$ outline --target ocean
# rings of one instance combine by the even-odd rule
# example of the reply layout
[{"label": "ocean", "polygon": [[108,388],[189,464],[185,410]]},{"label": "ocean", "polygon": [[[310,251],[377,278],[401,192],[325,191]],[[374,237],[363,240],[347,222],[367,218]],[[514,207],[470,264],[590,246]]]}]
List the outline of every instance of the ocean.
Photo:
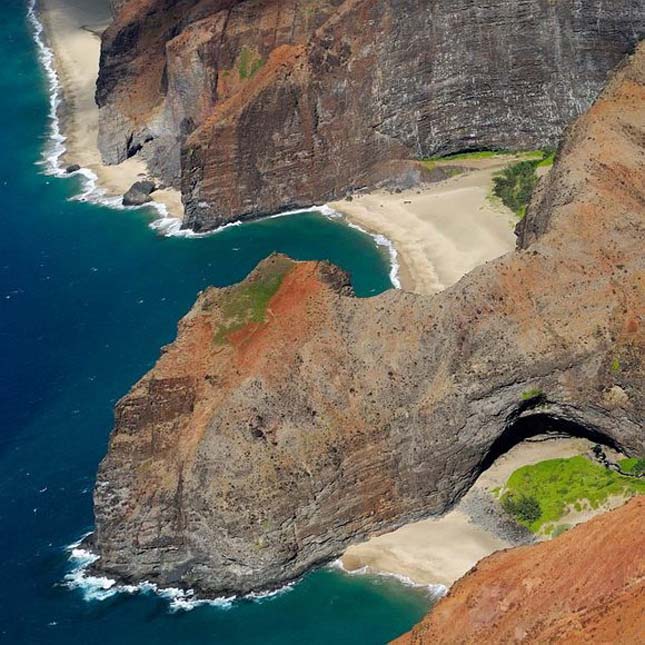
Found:
[{"label": "ocean", "polygon": [[119,210],[75,196],[98,197],[87,176],[61,177],[51,174],[62,141],[52,141],[51,90],[34,38],[34,24],[27,20],[28,0],[5,0],[0,7],[4,35],[0,42],[0,114],[0,185],[2,232],[0,241],[0,551],[3,560],[0,590],[0,643],[283,643],[383,643],[412,627],[434,602],[430,590],[407,586],[392,578],[349,574],[329,567],[315,571],[276,595],[206,604],[173,601],[153,591],[117,591],[106,582],[92,588],[82,577],[70,546],[93,528],[91,493],[97,466],[106,449],[115,402],[154,364],[160,347],[174,339],[177,321],[190,308],[198,292],[209,284],[224,286],[240,280],[263,258],[275,250],[299,259],[328,259],[349,271],[358,296],[369,297],[392,287],[392,257],[387,246],[337,220],[312,211],[231,227],[207,237],[166,236],[151,227],[163,215],[153,209]]}]

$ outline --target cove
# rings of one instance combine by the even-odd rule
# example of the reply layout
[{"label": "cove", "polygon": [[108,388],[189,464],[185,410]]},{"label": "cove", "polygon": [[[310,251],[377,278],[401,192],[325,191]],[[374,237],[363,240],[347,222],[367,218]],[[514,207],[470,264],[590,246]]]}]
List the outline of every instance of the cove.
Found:
[{"label": "cove", "polygon": [[79,180],[47,177],[38,164],[47,141],[48,90],[26,19],[26,2],[7,0],[0,9],[6,32],[0,48],[5,64],[0,71],[0,110],[4,117],[0,132],[0,187],[2,227],[0,246],[0,533],[4,583],[0,588],[0,639],[9,643],[310,643],[339,642],[382,643],[410,628],[433,602],[425,590],[408,588],[391,579],[347,575],[327,569],[311,573],[287,592],[261,601],[243,600],[226,607],[204,606],[172,613],[168,601],[153,594],[118,594],[102,601],[89,601],[63,583],[70,566],[67,546],[93,527],[91,495],[97,465],[105,452],[115,403],[156,360],[160,347],[174,339],[177,321],[189,309],[199,291],[209,285],[223,286],[240,280],[263,258],[277,250],[298,259],[328,259],[349,271],[358,296],[369,297],[390,288],[388,256],[369,236],[315,213],[276,218],[231,228],[212,236],[196,239],[162,237],[149,228],[153,212],[115,210],[69,199],[80,191]]}]

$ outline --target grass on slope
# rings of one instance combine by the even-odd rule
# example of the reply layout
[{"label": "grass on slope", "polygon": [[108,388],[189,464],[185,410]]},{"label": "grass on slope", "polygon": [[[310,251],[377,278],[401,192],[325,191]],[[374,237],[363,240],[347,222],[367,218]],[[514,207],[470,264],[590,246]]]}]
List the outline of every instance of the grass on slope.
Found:
[{"label": "grass on slope", "polygon": [[[645,493],[645,480],[632,479],[606,469],[583,456],[576,456],[568,459],[553,459],[520,468],[511,475],[501,493],[501,504],[514,515],[518,521],[535,533],[545,528],[547,533],[558,532],[556,524],[572,507],[575,511],[598,508],[611,496],[629,496]],[[620,465],[627,472],[629,468],[635,468],[639,460],[622,460]],[[537,513],[532,514],[537,502]]]},{"label": "grass on slope", "polygon": [[515,152],[506,150],[483,150],[481,151],[475,151],[459,153],[445,156],[435,156],[423,159],[422,162],[427,166],[432,167],[437,164],[450,164],[457,161],[465,161],[481,159],[491,159],[518,158],[522,160],[534,160],[542,162],[549,153],[540,150]]},{"label": "grass on slope", "polygon": [[619,462],[620,467],[624,472],[633,474],[638,475],[645,473],[645,458],[635,458],[630,458],[624,459]]},{"label": "grass on slope", "polygon": [[261,272],[252,278],[232,288],[222,296],[220,303],[223,321],[214,336],[214,342],[221,345],[226,343],[229,335],[250,323],[264,323],[268,304],[280,287],[285,276],[293,265],[288,259],[281,259],[268,267],[262,267]]}]

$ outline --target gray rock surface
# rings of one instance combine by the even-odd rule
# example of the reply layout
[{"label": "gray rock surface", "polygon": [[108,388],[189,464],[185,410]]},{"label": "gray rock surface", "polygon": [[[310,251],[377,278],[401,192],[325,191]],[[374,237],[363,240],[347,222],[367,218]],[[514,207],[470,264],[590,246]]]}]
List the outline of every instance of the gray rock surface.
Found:
[{"label": "gray rock surface", "polygon": [[246,281],[226,289],[207,289],[180,324],[177,339],[164,349],[158,362],[118,404],[108,453],[100,466],[95,491],[97,571],[127,581],[150,580],[163,585],[192,587],[204,594],[237,593],[279,585],[341,554],[350,543],[448,509],[462,497],[503,443],[524,438],[526,423],[578,429],[633,454],[645,454],[643,301],[645,189],[645,46],[618,72],[599,101],[569,129],[554,166],[531,205],[518,250],[472,271],[454,286],[432,297],[391,290],[368,300],[349,296],[347,275],[325,263],[297,263],[278,255],[263,262]]},{"label": "gray rock surface", "polygon": [[151,194],[155,191],[156,187],[154,182],[148,180],[136,181],[124,195],[122,202],[124,206],[139,206],[152,201]]},{"label": "gray rock surface", "polygon": [[186,212],[185,226],[197,229],[215,228],[225,222],[328,201],[378,182],[382,163],[482,148],[535,148],[555,145],[567,123],[591,105],[611,70],[645,33],[645,3],[641,0],[616,0],[612,2],[561,0],[323,0],[306,6],[294,0],[179,0],[171,4],[159,0],[134,0],[104,35],[97,98],[100,109],[100,145],[105,161],[116,164],[134,153],[146,157],[154,175],[182,189]]}]

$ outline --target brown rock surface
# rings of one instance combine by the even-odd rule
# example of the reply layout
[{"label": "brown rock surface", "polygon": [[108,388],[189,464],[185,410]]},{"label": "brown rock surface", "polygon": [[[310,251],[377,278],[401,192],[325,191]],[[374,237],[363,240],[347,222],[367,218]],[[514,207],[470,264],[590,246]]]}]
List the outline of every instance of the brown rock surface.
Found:
[{"label": "brown rock surface", "polygon": [[95,491],[97,568],[122,579],[186,585],[208,593],[252,590],[278,584],[338,555],[351,542],[449,508],[467,490],[502,439],[512,440],[531,419],[569,422],[632,453],[645,453],[643,394],[643,231],[645,204],[645,48],[618,70],[599,101],[570,128],[554,167],[529,210],[518,250],[476,269],[451,288],[432,297],[392,291],[368,300],[348,296],[345,276],[325,263],[295,263],[278,255],[262,264],[247,281],[225,290],[208,289],[180,324],[177,340],[165,349],[158,363],[118,405],[108,453],[101,465]]},{"label": "brown rock surface", "polygon": [[645,33],[645,4],[636,0],[615,0],[611,3],[540,0],[339,0],[176,0],[129,0],[104,35],[97,98],[100,109],[100,145],[105,161],[113,164],[139,152],[164,181],[181,187],[186,213],[184,225],[197,229],[214,228],[223,222],[331,200],[357,188],[373,185],[387,162],[482,148],[533,148],[555,144],[566,124],[589,106],[606,81],[608,73]]},{"label": "brown rock surface", "polygon": [[448,596],[440,601],[418,626],[395,641],[396,645],[507,643],[620,643],[625,645],[642,643],[645,624],[645,498],[640,496],[617,510],[607,513],[569,531],[555,540],[496,553],[479,562],[471,571],[454,585]]}]

